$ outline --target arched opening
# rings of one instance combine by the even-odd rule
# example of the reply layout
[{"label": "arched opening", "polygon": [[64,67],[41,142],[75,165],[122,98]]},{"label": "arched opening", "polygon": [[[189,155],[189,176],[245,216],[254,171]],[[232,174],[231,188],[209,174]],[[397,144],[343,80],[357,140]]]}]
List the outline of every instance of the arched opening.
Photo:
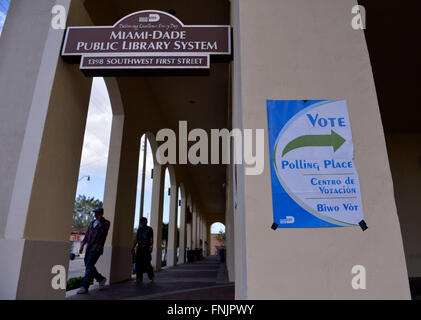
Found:
[{"label": "arched opening", "polygon": [[[150,224],[152,193],[153,173],[154,161],[150,143],[146,134],[143,134],[140,140],[138,169],[138,173],[136,191],[136,201],[133,228],[133,239],[135,239],[139,227],[140,219],[145,216]],[[132,256],[132,273],[135,274],[135,253]]]},{"label": "arched opening", "polygon": [[177,214],[176,233],[177,231],[176,240],[176,261],[179,261],[180,255],[180,232],[181,212],[181,207],[182,203],[181,194],[181,188],[179,187],[178,186],[177,191],[178,195],[177,196],[178,201],[177,202]]},{"label": "arched opening", "polygon": [[178,256],[177,260],[180,265],[181,264],[185,263],[186,258],[187,240],[187,204],[185,188],[183,183],[180,183],[178,188],[179,192],[178,209],[178,239],[177,243],[178,249],[177,248]]},{"label": "arched opening", "polygon": [[192,199],[190,193],[187,198],[186,217],[186,251],[191,250],[193,249],[193,245],[192,240],[193,242],[192,235],[192,226],[193,228],[192,221],[192,210],[193,212]]},{"label": "arched opening", "polygon": [[162,249],[162,255],[161,266],[163,267],[167,265],[168,240],[169,230],[170,208],[170,203],[171,183],[170,176],[168,168],[165,169],[164,182],[163,207],[162,224],[162,239],[161,243]]},{"label": "arched opening", "polygon": [[176,182],[175,171],[173,165],[167,165],[165,171],[165,177],[163,201],[162,242],[162,266],[174,266],[177,262],[177,246],[178,228],[177,224],[178,218],[178,207],[179,191]]},{"label": "arched opening", "polygon": [[152,172],[154,164],[152,151],[151,146],[146,134],[143,134],[140,141],[139,160],[136,199],[135,215],[134,224],[134,228],[136,232],[139,224],[139,219],[142,217],[146,217],[150,221],[151,210],[152,192]]},{"label": "arched opening", "polygon": [[218,249],[226,248],[225,247],[225,238],[226,240],[225,231],[225,226],[223,223],[219,222],[214,222],[210,227],[210,244],[209,251],[210,255],[217,255],[218,253]]},{"label": "arched opening", "polygon": [[84,273],[84,266],[83,259],[84,253],[79,253],[81,244],[89,224],[94,218],[92,210],[103,205],[110,140],[112,120],[113,115],[110,98],[106,84],[103,78],[94,78],[92,84],[82,152],[73,214],[72,229],[70,237],[71,245],[71,260],[69,266],[68,279],[75,278],[80,280]]}]

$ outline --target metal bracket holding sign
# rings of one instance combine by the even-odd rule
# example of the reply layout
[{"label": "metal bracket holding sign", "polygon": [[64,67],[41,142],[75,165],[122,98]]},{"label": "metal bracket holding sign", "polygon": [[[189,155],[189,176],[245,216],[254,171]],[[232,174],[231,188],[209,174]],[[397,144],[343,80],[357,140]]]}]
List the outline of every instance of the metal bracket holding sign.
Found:
[{"label": "metal bracket holding sign", "polygon": [[145,10],[130,14],[117,22],[113,26],[73,27],[68,27],[65,36],[62,52],[62,57],[72,62],[80,62],[80,68],[86,75],[95,76],[121,74],[128,70],[151,69],[210,69],[210,55],[231,56],[231,25],[185,25],[176,17],[168,13],[156,10]]}]

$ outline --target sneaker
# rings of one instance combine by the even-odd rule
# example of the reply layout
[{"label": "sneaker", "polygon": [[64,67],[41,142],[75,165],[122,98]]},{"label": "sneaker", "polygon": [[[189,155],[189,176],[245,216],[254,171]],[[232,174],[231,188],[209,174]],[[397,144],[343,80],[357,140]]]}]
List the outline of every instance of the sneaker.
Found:
[{"label": "sneaker", "polygon": [[104,276],[103,281],[102,279],[99,283],[100,290],[104,288],[106,283],[106,279],[107,280]]},{"label": "sneaker", "polygon": [[88,293],[88,290],[86,288],[82,287],[77,291],[77,294],[84,294]]}]

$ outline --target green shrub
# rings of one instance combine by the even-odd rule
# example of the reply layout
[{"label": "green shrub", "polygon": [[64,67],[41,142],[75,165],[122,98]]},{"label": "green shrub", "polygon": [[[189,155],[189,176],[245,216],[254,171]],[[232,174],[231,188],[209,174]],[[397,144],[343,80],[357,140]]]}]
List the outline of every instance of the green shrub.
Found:
[{"label": "green shrub", "polygon": [[[77,278],[72,278],[68,279],[67,283],[66,290],[67,291],[73,290],[81,287],[84,277],[75,277]],[[93,284],[93,280],[92,279],[91,284]]]},{"label": "green shrub", "polygon": [[68,279],[66,289],[66,291],[69,291],[75,289],[80,288],[83,280],[83,277],[75,277],[77,278],[72,278]]}]

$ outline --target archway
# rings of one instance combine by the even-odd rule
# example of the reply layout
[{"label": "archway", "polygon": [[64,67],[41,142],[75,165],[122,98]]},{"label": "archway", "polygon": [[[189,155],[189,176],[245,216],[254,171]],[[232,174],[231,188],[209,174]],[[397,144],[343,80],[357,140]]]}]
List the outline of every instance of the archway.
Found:
[{"label": "archway", "polygon": [[185,262],[186,257],[187,235],[187,211],[186,206],[187,208],[187,202],[185,188],[183,183],[180,183],[179,187],[178,216],[178,263],[181,264]]},{"label": "archway", "polygon": [[166,195],[165,197],[167,202],[164,207],[166,211],[164,214],[164,224],[168,216],[168,232],[166,252],[166,265],[171,266],[175,265],[177,262],[177,234],[178,230],[177,226],[178,216],[178,189],[174,167],[171,165],[166,165]]},{"label": "archway", "polygon": [[163,229],[161,242],[162,250],[162,258],[161,262],[163,267],[167,265],[168,241],[169,232],[170,210],[170,196],[172,191],[171,188],[171,180],[168,168],[165,168],[164,183],[163,205],[162,224],[162,229]]},{"label": "archway", "polygon": [[82,258],[85,252],[80,253],[81,243],[87,228],[93,217],[92,210],[96,207],[102,207],[104,198],[106,171],[107,166],[111,133],[112,115],[112,111],[111,102],[106,84],[103,78],[94,78],[92,85],[82,151],[77,186],[70,239],[71,243],[71,251],[68,275],[67,279],[78,278],[84,275],[84,266]]},{"label": "archway", "polygon": [[[9,85],[2,88],[3,96],[9,98],[12,106],[21,105],[23,110],[2,113],[16,130],[4,139],[14,147],[4,160],[19,163],[3,181],[11,181],[10,186],[3,182],[2,187],[7,187],[6,214],[1,216],[3,228],[1,234],[12,240],[19,240],[19,244],[34,246],[42,259],[33,259],[33,251],[22,247],[13,264],[21,268],[14,271],[10,287],[18,285],[18,289],[9,290],[18,297],[63,297],[64,290],[53,291],[50,287],[51,265],[62,265],[67,268],[71,214],[74,203],[75,190],[86,185],[88,176],[91,184],[93,177],[89,172],[78,175],[91,85],[91,79],[82,75],[78,66],[69,64],[60,58],[60,50],[63,40],[64,30],[49,32],[51,19],[50,3],[41,4],[29,2],[15,6],[12,1],[10,18],[3,34],[2,48],[11,48],[13,43],[20,49],[28,49],[28,43],[33,43],[33,52],[38,52],[27,66],[22,67],[16,63],[23,60],[21,53],[10,59],[10,49],[1,70],[13,76]],[[111,223],[103,255],[96,266],[108,279],[110,283],[128,280],[130,275],[130,252],[135,214],[141,208],[136,206],[136,191],[139,163],[140,135],[146,131],[152,150],[156,140],[149,138],[149,132],[156,132],[162,128],[173,128],[178,120],[195,121],[194,126],[203,127],[202,117],[210,122],[208,128],[218,128],[226,123],[225,111],[228,63],[217,63],[212,66],[210,77],[165,77],[150,78],[141,76],[133,78],[105,79],[113,114],[106,170],[105,189],[103,193],[105,216]],[[176,199],[181,198],[181,205],[176,202],[175,230],[183,228],[181,208],[186,201],[186,192],[192,192],[195,203],[200,203],[205,213],[206,204],[202,203],[204,194],[218,213],[223,205],[223,196],[219,189],[222,184],[224,168],[202,170],[198,167],[177,166],[177,178],[184,179],[186,190],[177,182],[171,188]],[[154,160],[152,191],[149,213],[146,198],[142,207],[157,235],[154,248],[158,248],[162,231],[161,224],[164,202],[164,169]],[[91,1],[72,1],[71,7],[66,6],[69,25],[97,25],[101,19],[111,21],[113,17],[93,9]],[[218,5],[198,18],[190,9],[192,5],[180,4],[177,10],[184,11],[188,19],[195,17],[203,24],[212,22],[223,25],[229,21],[225,18],[216,18],[215,12],[223,12],[228,16],[228,6]],[[37,27],[30,41],[25,41],[23,30],[32,24]],[[31,273],[27,263],[22,263],[22,259],[33,262],[30,267],[44,272],[35,278]],[[5,94],[7,88],[11,93],[13,88],[22,88],[22,95]],[[202,180],[212,176],[212,183],[201,185]],[[26,14],[35,10],[40,13],[36,18]],[[182,253],[174,254],[175,260],[183,261]],[[175,248],[182,247],[182,240],[175,241]],[[194,103],[201,103],[201,108],[190,108]],[[190,212],[196,208],[190,198]],[[19,275],[28,275],[28,279],[19,280]],[[122,10],[128,9],[125,4],[119,4]],[[189,93],[179,88],[190,87]],[[157,88],[164,88],[164,92],[157,92]],[[81,185],[77,186],[77,178],[81,179]],[[214,186],[219,186],[217,192],[213,191]],[[155,266],[158,270],[161,266],[155,262]],[[164,101],[171,96],[171,102]],[[19,78],[26,81],[15,82]]]},{"label": "archway", "polygon": [[150,222],[151,210],[152,193],[153,171],[154,163],[151,145],[146,135],[147,134],[143,134],[140,140],[140,146],[137,184],[136,203],[134,225],[134,229],[138,229],[139,219],[142,217],[146,217]]},{"label": "archway", "polygon": [[212,223],[209,230],[210,232],[210,240],[209,251],[210,255],[217,255],[218,253],[218,247],[225,247],[225,233],[226,229],[224,224],[220,222],[215,222],[213,223]]},{"label": "archway", "polygon": [[190,193],[187,197],[186,214],[186,250],[192,250],[193,248],[193,238],[192,231],[193,227],[192,218],[193,206],[191,194]]}]

